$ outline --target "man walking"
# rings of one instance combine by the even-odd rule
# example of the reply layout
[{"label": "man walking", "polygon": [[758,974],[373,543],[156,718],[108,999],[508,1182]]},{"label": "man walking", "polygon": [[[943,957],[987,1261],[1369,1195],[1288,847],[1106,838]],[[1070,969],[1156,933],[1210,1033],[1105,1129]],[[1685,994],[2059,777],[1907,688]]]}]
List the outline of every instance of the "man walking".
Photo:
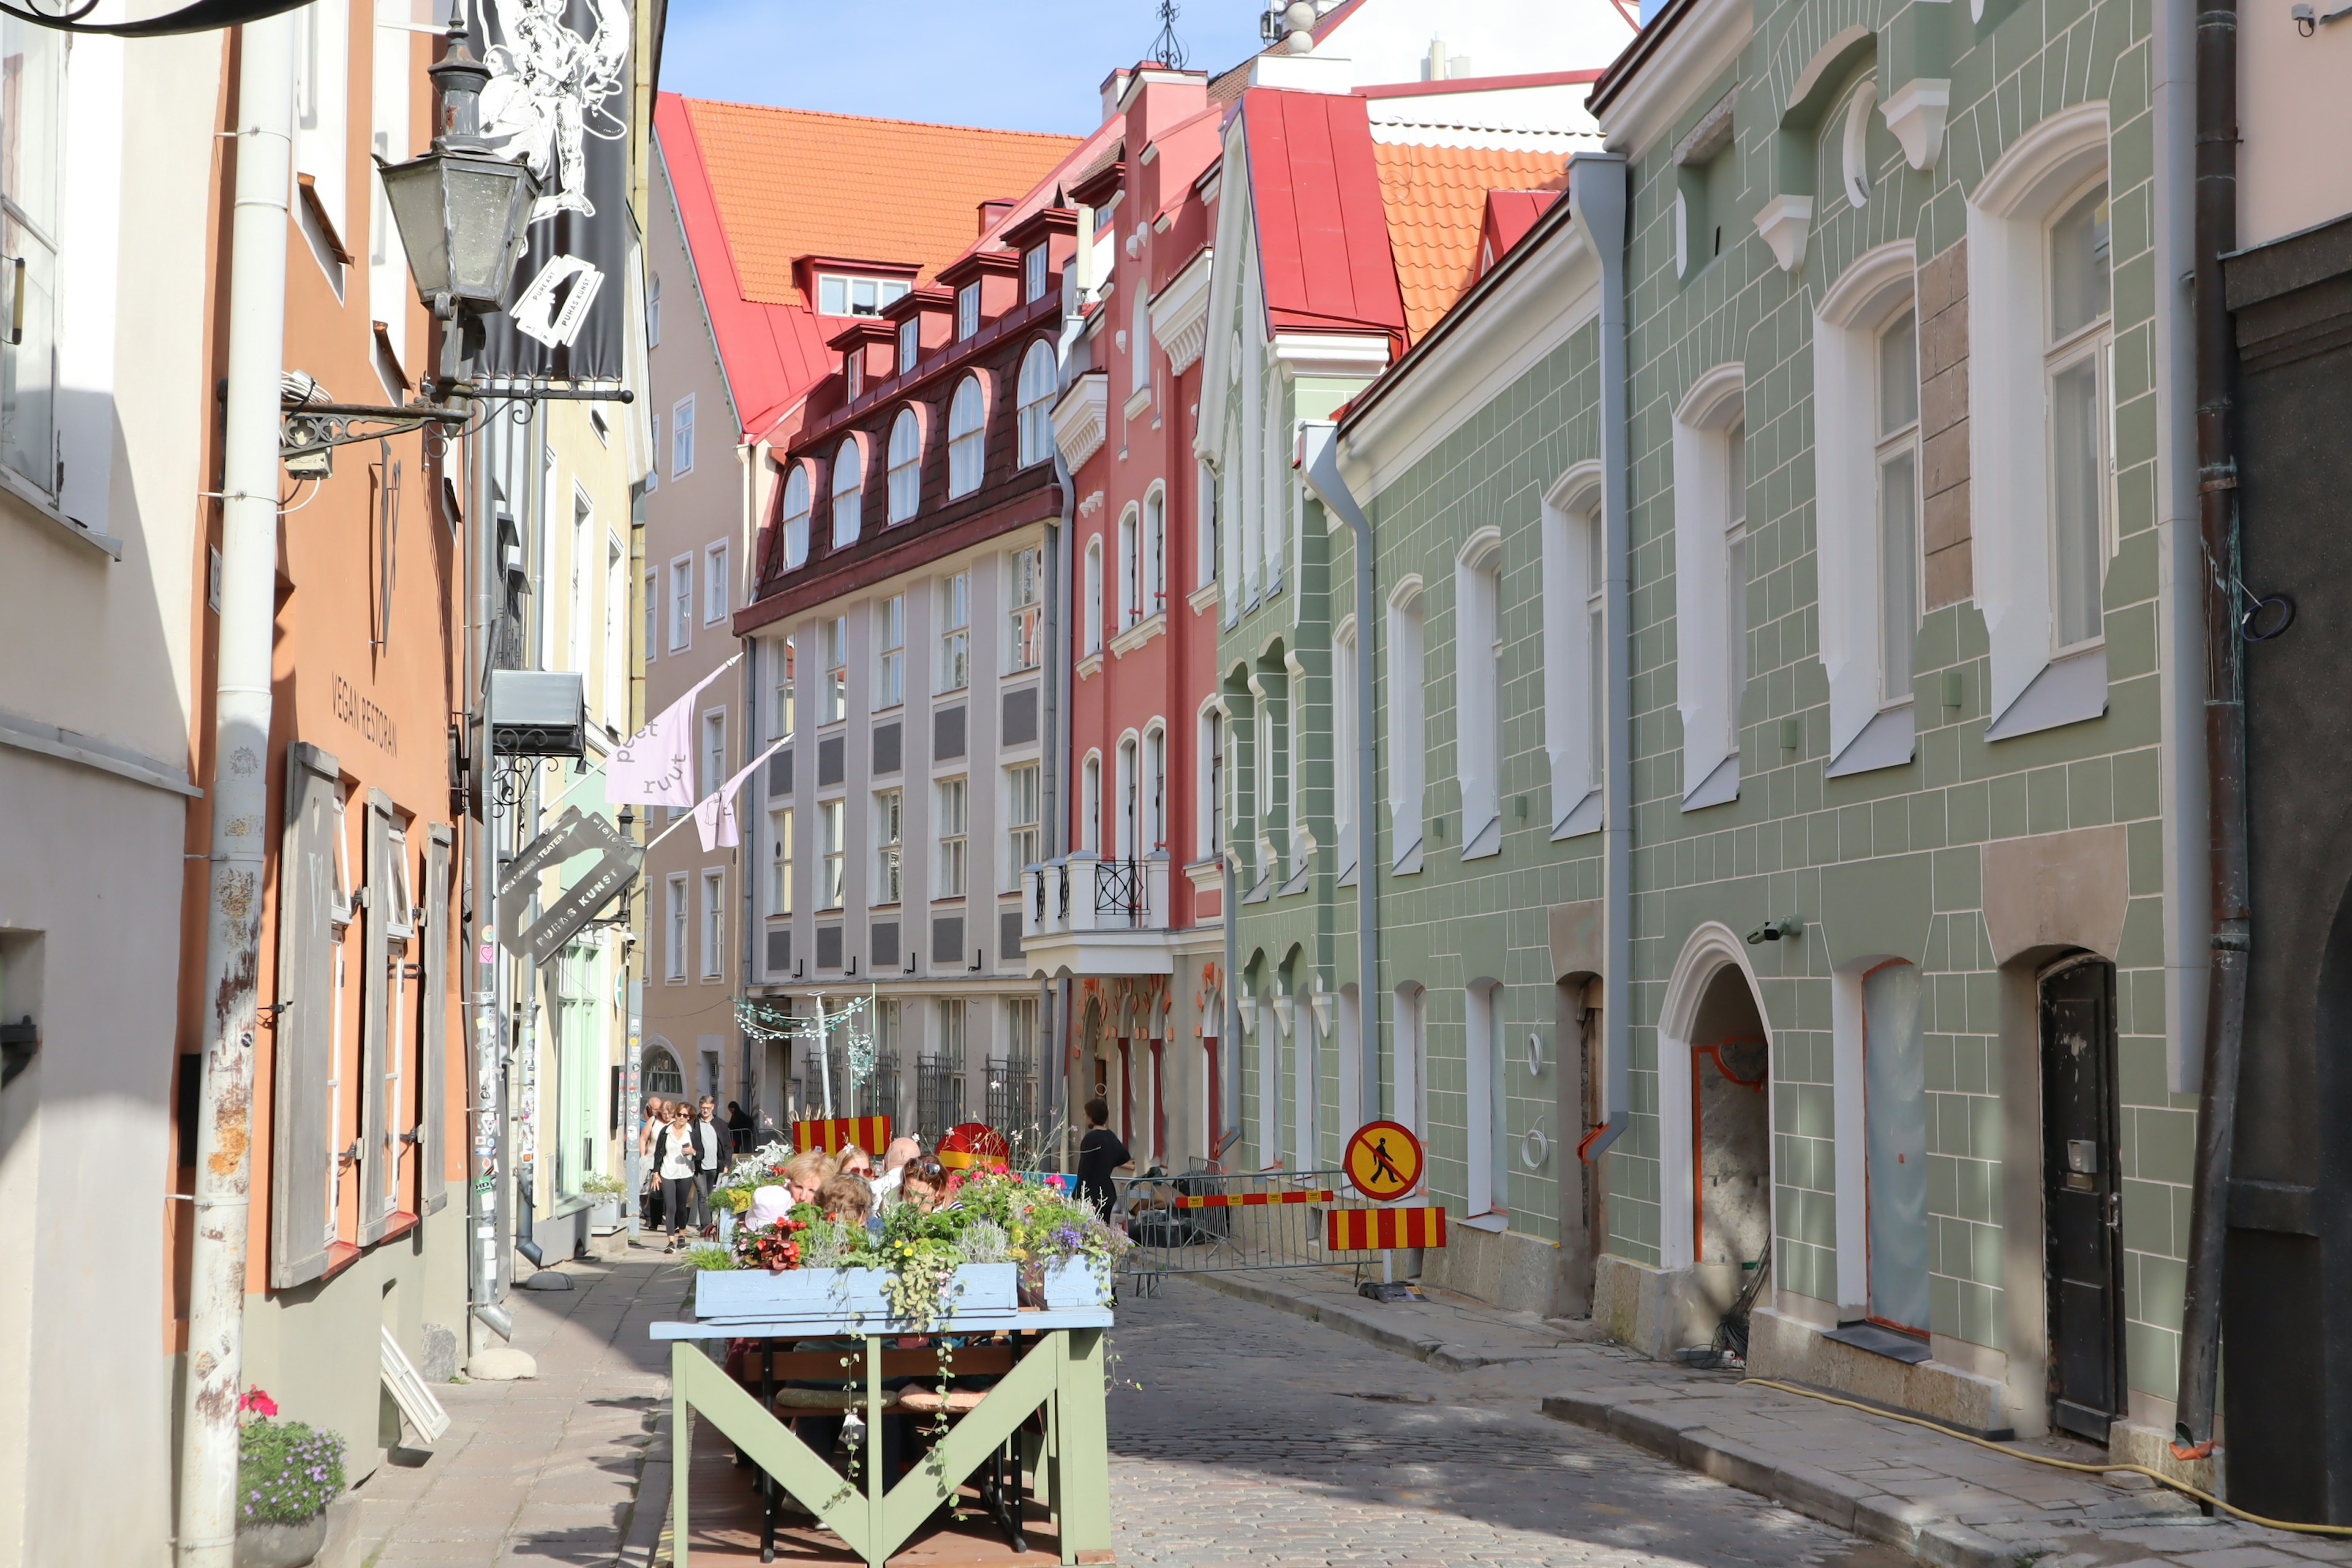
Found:
[{"label": "man walking", "polygon": [[728,1136],[721,1131],[717,1117],[715,1100],[710,1094],[702,1097],[692,1131],[699,1156],[696,1187],[696,1220],[707,1237],[715,1235],[716,1226],[709,1197],[729,1159],[725,1152]]}]

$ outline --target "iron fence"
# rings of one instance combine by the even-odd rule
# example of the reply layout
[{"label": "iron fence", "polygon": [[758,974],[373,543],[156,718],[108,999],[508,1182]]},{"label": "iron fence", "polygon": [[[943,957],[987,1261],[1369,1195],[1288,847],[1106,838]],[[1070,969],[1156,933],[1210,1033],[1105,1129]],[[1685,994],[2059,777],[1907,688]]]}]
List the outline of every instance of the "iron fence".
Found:
[{"label": "iron fence", "polygon": [[984,1121],[1010,1136],[1038,1122],[1040,1100],[1038,1068],[1034,1057],[1017,1052],[1007,1056],[993,1056],[988,1058]]},{"label": "iron fence", "polygon": [[965,1074],[961,1056],[923,1056],[917,1060],[917,1126],[927,1148],[935,1149],[942,1134],[965,1121]]},{"label": "iron fence", "polygon": [[1325,1215],[1332,1210],[1376,1207],[1356,1193],[1340,1170],[1224,1174],[1146,1175],[1115,1179],[1114,1221],[1123,1223],[1131,1246],[1118,1268],[1138,1295],[1155,1295],[1160,1279],[1173,1275],[1354,1265],[1360,1269],[1378,1261],[1377,1252],[1334,1253],[1326,1247]]},{"label": "iron fence", "polygon": [[1106,860],[1097,864],[1096,915],[1119,917],[1137,926],[1144,923],[1146,913],[1146,886],[1140,861],[1132,858]]}]

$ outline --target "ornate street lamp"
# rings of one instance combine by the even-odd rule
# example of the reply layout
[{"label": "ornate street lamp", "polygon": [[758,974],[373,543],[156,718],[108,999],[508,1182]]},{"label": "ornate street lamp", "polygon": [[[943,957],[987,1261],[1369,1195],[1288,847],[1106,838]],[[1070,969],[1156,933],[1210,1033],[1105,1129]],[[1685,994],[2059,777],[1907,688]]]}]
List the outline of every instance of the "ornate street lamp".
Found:
[{"label": "ornate street lamp", "polygon": [[501,310],[526,243],[528,219],[539,195],[538,181],[525,164],[497,157],[478,131],[478,99],[490,73],[471,53],[463,33],[453,29],[445,59],[428,69],[441,98],[443,128],[427,153],[404,163],[377,163],[390,207],[421,299],[444,321],[462,310],[479,315]]}]

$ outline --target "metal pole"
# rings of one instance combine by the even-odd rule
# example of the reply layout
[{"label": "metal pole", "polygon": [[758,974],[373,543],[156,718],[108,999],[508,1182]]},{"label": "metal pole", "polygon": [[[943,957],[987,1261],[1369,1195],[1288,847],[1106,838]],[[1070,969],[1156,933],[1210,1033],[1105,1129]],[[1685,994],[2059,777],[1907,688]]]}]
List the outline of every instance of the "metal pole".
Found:
[{"label": "metal pole", "polygon": [[223,486],[223,532],[213,778],[210,782],[211,865],[205,978],[205,1018],[176,1539],[181,1568],[230,1568],[235,1555],[243,1313],[247,1271],[261,910],[268,831],[280,427],[292,116],[293,19],[282,14],[241,28]]},{"label": "metal pole", "polygon": [[2194,281],[2197,454],[2204,574],[2211,934],[2205,1056],[2199,1110],[2173,1452],[2180,1460],[2201,1458],[2212,1453],[2230,1183],[2251,936],[2245,796],[2246,754],[2239,631],[2235,611],[2239,539],[2232,423],[2234,391],[2233,329],[2222,288],[2221,258],[2236,247],[2237,0],[2200,0],[2196,25],[2197,87]]}]

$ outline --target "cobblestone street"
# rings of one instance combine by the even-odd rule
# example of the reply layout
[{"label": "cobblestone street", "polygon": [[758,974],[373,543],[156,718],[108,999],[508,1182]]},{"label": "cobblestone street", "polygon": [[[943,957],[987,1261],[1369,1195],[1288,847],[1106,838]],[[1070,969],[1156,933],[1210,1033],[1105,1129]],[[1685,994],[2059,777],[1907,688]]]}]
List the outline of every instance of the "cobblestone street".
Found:
[{"label": "cobblestone street", "polygon": [[1878,1568],[1909,1561],[1885,1548],[1856,1542],[1748,1493],[1689,1473],[1617,1440],[1541,1417],[1537,1404],[1544,1390],[1521,1366],[1445,1373],[1266,1309],[1171,1280],[1156,1300],[1123,1300],[1113,1347],[1112,1476],[1119,1563],[1205,1568],[1222,1564],[1835,1564],[1842,1568]]}]

